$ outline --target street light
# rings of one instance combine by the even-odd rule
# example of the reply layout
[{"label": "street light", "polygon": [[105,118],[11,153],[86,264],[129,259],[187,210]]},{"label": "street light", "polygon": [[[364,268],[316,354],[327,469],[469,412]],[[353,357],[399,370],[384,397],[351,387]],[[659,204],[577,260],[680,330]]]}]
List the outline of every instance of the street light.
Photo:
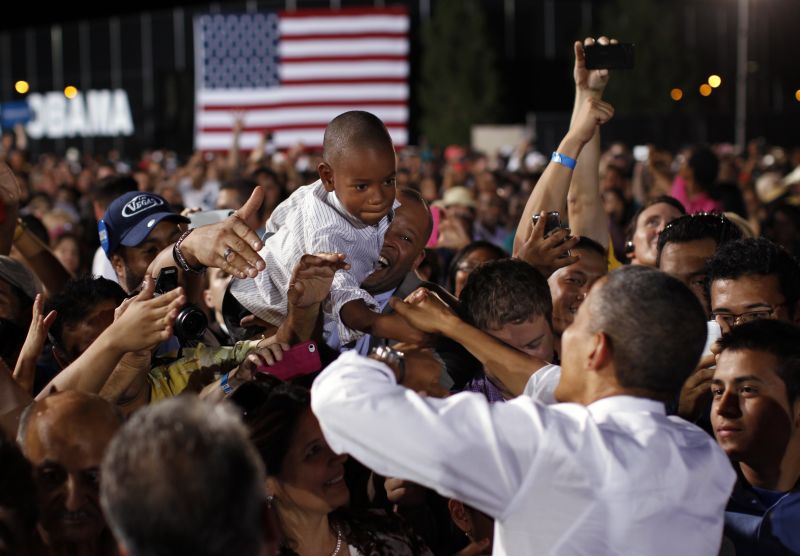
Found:
[{"label": "street light", "polygon": [[21,94],[25,94],[29,91],[30,87],[28,82],[23,80],[20,80],[15,83],[15,89],[17,93]]}]

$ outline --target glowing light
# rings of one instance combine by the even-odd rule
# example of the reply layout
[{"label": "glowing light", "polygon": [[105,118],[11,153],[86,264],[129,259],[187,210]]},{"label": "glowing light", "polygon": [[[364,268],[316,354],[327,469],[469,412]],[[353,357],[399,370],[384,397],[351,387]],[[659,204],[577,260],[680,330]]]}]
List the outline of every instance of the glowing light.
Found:
[{"label": "glowing light", "polygon": [[77,95],[78,91],[76,87],[70,85],[70,86],[65,87],[64,92],[65,97],[69,99],[74,99]]},{"label": "glowing light", "polygon": [[679,88],[674,88],[670,91],[670,95],[673,101],[677,101],[676,102],[681,100],[683,96],[683,91]]},{"label": "glowing light", "polygon": [[800,89],[798,89],[795,93],[795,97],[798,102],[800,102]]},{"label": "glowing light", "polygon": [[23,80],[20,80],[15,83],[15,89],[17,93],[22,94],[27,94],[30,89],[30,87],[28,82]]},{"label": "glowing light", "polygon": [[702,96],[707,97],[712,93],[712,87],[709,85],[704,83],[700,86],[699,91]]},{"label": "glowing light", "polygon": [[716,88],[720,86],[722,82],[721,77],[717,75],[713,74],[715,75],[710,75],[708,78],[708,83],[712,88]]}]

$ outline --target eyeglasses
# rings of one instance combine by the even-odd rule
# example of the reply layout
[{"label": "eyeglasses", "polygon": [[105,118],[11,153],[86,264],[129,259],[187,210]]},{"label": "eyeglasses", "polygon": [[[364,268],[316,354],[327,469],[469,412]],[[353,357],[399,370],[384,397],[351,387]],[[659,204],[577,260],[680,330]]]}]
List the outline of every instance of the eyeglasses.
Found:
[{"label": "eyeglasses", "polygon": [[726,324],[729,329],[740,324],[762,319],[771,319],[776,311],[787,303],[785,302],[773,307],[766,307],[762,309],[758,309],[737,314],[729,313],[712,312],[712,317],[720,324]]}]

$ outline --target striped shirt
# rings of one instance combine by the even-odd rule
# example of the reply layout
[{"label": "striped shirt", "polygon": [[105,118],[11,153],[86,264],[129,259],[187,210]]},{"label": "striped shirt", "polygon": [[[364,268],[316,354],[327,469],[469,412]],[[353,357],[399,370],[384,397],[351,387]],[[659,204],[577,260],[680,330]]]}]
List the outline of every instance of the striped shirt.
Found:
[{"label": "striped shirt", "polygon": [[339,315],[342,305],[361,298],[375,312],[381,311],[373,297],[360,287],[361,282],[374,270],[394,209],[400,205],[395,199],[392,211],[376,225],[367,225],[347,212],[334,192],[327,192],[320,181],[300,188],[274,210],[266,227],[267,233],[272,233],[259,253],[267,267],[255,279],[235,280],[230,290],[240,304],[256,316],[277,327],[285,319],[287,312],[287,293],[293,270],[302,255],[324,252],[344,253],[351,269],[337,271],[334,277],[329,298],[323,303],[324,329],[329,331],[334,322],[341,345],[347,344],[359,338],[364,333],[349,328],[342,323]]}]

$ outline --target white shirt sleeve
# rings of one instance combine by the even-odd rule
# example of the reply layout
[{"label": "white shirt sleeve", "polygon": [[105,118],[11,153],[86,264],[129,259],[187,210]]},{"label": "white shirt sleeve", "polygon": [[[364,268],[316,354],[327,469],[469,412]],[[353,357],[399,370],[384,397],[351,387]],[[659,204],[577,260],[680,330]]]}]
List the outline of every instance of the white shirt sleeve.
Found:
[{"label": "white shirt sleeve", "polygon": [[112,265],[107,257],[101,247],[98,247],[93,257],[92,270],[92,274],[96,277],[102,277],[110,280],[118,284],[118,279]]},{"label": "white shirt sleeve", "polygon": [[445,496],[454,497],[496,518],[503,515],[529,472],[535,453],[536,439],[543,431],[547,408],[523,399],[524,405],[513,403],[490,405],[482,394],[462,393],[443,399],[424,398],[396,383],[393,372],[383,363],[360,356],[351,351],[342,355],[315,380],[312,390],[312,408],[331,447],[336,453],[347,453],[368,467],[383,475],[411,480],[434,489]]},{"label": "white shirt sleeve", "polygon": [[561,366],[551,364],[543,367],[532,374],[523,392],[523,395],[548,406],[557,403],[554,393],[557,386],[560,380],[561,370]]}]

